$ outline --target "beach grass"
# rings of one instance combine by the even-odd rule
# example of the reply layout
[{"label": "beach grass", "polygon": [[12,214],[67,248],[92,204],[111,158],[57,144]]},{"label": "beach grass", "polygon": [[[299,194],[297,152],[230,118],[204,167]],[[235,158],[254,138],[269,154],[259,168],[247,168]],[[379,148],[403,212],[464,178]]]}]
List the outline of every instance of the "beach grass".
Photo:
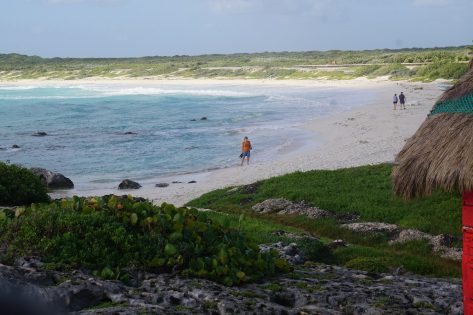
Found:
[{"label": "beach grass", "polygon": [[[331,258],[320,258],[327,262],[370,270],[377,264],[383,269],[389,270],[402,266],[408,271],[424,275],[460,277],[461,273],[460,263],[444,259],[432,253],[429,246],[424,242],[411,242],[394,246],[388,244],[391,235],[383,234],[361,234],[344,229],[333,219],[314,220],[304,216],[260,215],[250,209],[256,203],[272,198],[284,198],[295,201],[305,201],[316,207],[338,213],[349,213],[359,215],[359,221],[394,223],[403,228],[414,228],[434,235],[444,233],[461,236],[461,199],[459,193],[436,192],[431,196],[406,202],[392,193],[390,174],[393,166],[386,164],[382,164],[335,170],[323,170],[304,172],[298,172],[261,181],[249,186],[243,186],[236,189],[220,189],[206,194],[188,203],[188,206],[217,210],[211,214],[215,219],[224,220],[231,224],[243,226],[243,231],[264,244],[279,239],[270,233],[276,230],[282,230],[316,235],[326,242],[335,239],[343,239],[353,246],[337,248]],[[243,221],[239,220],[241,214],[245,215]]]}]

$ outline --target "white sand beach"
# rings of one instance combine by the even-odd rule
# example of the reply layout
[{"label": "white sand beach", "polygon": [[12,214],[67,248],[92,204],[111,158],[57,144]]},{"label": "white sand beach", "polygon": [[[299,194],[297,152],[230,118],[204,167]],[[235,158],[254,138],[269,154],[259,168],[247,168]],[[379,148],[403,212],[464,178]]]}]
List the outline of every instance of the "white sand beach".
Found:
[{"label": "white sand beach", "polygon": [[[322,118],[313,120],[302,127],[321,142],[314,144],[289,149],[289,153],[282,153],[271,162],[258,161],[258,154],[255,150],[250,165],[241,167],[237,158],[233,167],[170,177],[152,179],[140,183],[144,186],[138,190],[127,190],[109,189],[89,191],[56,191],[52,196],[56,198],[76,194],[85,195],[122,194],[127,193],[152,199],[156,203],[167,202],[181,205],[211,190],[238,185],[248,184],[260,180],[296,171],[305,171],[317,169],[332,169],[393,161],[395,155],[402,147],[406,139],[412,135],[427,115],[436,99],[442,92],[436,83],[414,83],[401,81],[397,82],[384,79],[369,80],[364,79],[333,81],[325,80],[163,80],[158,84],[211,84],[270,85],[316,87],[346,87],[364,89],[373,89],[376,96],[373,101],[349,111],[338,112]],[[394,111],[391,102],[392,95],[403,90],[407,97],[407,109]],[[65,84],[65,81],[22,80],[17,82],[4,82],[0,84],[29,85],[52,85]],[[156,84],[156,80],[136,80],[124,79],[122,80],[108,80],[106,83],[151,85]],[[106,82],[100,79],[74,80],[74,84],[90,84]],[[161,188],[155,187],[155,183],[171,183],[168,187]],[[188,184],[189,180],[197,183]]]},{"label": "white sand beach", "polygon": [[[181,205],[207,192],[224,187],[247,184],[260,180],[297,171],[305,171],[317,169],[332,169],[393,161],[395,156],[403,146],[406,140],[416,131],[427,115],[436,99],[443,92],[434,84],[428,84],[384,81],[368,82],[331,82],[327,81],[322,84],[350,84],[357,85],[361,88],[373,88],[373,85],[381,87],[374,102],[347,112],[340,112],[327,117],[311,121],[304,127],[323,139],[319,146],[311,148],[305,148],[293,154],[282,155],[281,159],[271,163],[253,163],[248,166],[239,166],[237,160],[235,167],[211,171],[199,174],[191,174],[177,178],[162,179],[163,181],[172,180],[182,181],[182,184],[173,184],[165,188],[142,188],[134,194],[150,198],[157,202],[169,202]],[[403,90],[408,96],[407,109],[394,111],[390,102],[393,92]],[[196,184],[187,184],[187,180],[197,180]]]}]

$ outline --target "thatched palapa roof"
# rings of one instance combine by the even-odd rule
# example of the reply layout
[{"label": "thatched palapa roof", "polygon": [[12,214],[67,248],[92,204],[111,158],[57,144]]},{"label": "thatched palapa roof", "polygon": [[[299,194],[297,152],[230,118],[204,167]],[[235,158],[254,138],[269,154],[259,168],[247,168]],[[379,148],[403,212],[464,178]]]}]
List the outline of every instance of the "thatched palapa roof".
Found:
[{"label": "thatched palapa roof", "polygon": [[458,188],[460,192],[473,190],[473,59],[469,71],[452,87],[443,93],[434,106],[430,114],[417,131],[407,142],[396,158],[392,176],[395,193],[402,196],[406,199],[419,195],[428,195],[438,188],[442,188],[448,191]]}]

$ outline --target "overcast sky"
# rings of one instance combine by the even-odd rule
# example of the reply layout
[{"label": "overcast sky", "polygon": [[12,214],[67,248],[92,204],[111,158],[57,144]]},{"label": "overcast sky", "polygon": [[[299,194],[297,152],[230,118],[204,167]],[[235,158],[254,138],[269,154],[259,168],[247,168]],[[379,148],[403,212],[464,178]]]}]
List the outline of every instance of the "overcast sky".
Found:
[{"label": "overcast sky", "polygon": [[0,54],[13,52],[46,57],[113,57],[225,53],[246,52],[326,50],[334,49],[353,50],[384,48],[427,47],[461,45],[471,44],[473,39],[473,0],[0,0]]}]

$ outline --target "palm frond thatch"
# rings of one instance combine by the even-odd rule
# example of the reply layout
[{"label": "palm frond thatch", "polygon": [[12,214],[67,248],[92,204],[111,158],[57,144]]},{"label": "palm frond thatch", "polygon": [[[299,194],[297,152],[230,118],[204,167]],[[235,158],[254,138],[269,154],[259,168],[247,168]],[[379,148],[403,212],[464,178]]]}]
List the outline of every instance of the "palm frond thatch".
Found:
[{"label": "palm frond thatch", "polygon": [[[406,199],[419,195],[429,195],[436,189],[440,188],[450,191],[458,188],[460,192],[473,190],[473,113],[442,113],[429,116],[423,123],[417,131],[407,142],[396,158],[392,175],[394,192]],[[443,102],[457,99],[473,93],[473,60],[470,64],[470,71],[465,75],[451,88],[443,93],[435,105]]]},{"label": "palm frond thatch", "polygon": [[461,191],[473,190],[473,115],[457,113],[453,114],[445,113],[428,117],[414,135],[410,138],[396,158],[396,165],[392,174],[395,193],[402,196],[406,199],[419,195],[430,195],[434,189],[441,188],[450,191],[457,188]]}]

